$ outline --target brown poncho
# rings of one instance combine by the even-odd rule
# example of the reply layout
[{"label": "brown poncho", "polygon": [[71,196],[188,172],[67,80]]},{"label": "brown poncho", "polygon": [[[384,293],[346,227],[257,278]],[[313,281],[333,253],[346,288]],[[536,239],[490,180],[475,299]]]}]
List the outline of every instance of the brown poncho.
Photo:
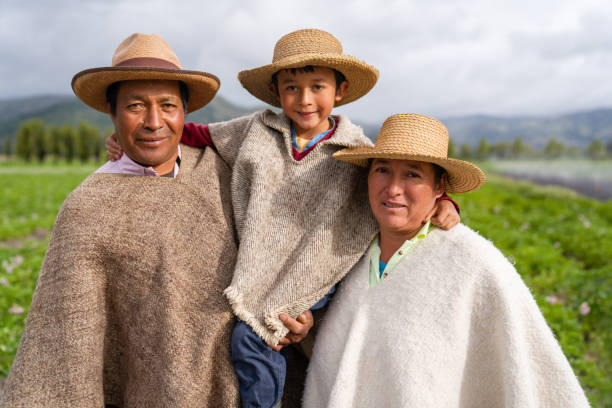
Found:
[{"label": "brown poncho", "polygon": [[176,179],[99,173],[91,175],[66,200],[58,216],[31,306],[19,350],[4,388],[4,407],[102,407],[105,403],[126,407],[231,407],[239,405],[237,382],[230,360],[230,337],[234,321],[230,307],[222,292],[231,282],[236,253],[229,193],[230,172],[227,167],[211,149],[202,151],[183,146],[180,173]]}]

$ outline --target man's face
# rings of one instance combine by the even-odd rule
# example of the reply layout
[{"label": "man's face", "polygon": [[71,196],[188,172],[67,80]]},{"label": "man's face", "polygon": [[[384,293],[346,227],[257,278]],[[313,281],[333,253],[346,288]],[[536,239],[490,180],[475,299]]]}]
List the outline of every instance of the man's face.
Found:
[{"label": "man's face", "polygon": [[178,153],[177,146],[182,135],[185,113],[182,104],[178,81],[154,80],[134,80],[120,83],[117,99],[116,113],[111,115],[119,142],[124,152],[133,160],[139,164],[152,167],[160,174],[168,173],[173,170],[175,161]]}]

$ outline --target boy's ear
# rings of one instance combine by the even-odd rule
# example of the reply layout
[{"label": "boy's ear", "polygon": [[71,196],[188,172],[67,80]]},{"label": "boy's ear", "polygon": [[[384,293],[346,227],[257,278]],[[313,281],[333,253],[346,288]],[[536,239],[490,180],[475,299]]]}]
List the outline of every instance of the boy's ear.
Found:
[{"label": "boy's ear", "polygon": [[340,102],[343,98],[347,91],[349,87],[349,83],[346,79],[336,88],[335,102]]},{"label": "boy's ear", "polygon": [[281,100],[280,99],[279,95],[273,83],[272,83],[268,85],[269,92],[270,91],[272,93],[277,100]]}]

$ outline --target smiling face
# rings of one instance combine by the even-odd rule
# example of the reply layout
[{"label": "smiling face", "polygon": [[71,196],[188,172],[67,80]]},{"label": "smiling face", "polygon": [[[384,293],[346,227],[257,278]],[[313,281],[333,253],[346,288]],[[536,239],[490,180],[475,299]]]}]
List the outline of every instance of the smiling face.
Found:
[{"label": "smiling face", "polygon": [[380,159],[373,159],[368,175],[368,186],[369,200],[372,211],[379,224],[381,235],[388,234],[395,236],[401,236],[403,240],[411,239],[421,228],[428,214],[434,207],[437,198],[443,194],[444,190],[443,182],[436,185],[434,168],[432,164],[424,162],[402,160]]},{"label": "smiling face", "polygon": [[117,96],[116,113],[111,115],[119,142],[124,152],[133,160],[141,165],[153,167],[159,174],[166,174],[173,170],[178,151],[177,147],[182,134],[185,114],[182,103],[178,81],[146,80],[125,81],[120,84]]},{"label": "smiling face", "polygon": [[299,137],[309,139],[330,128],[328,118],[335,104],[343,98],[349,84],[346,80],[337,86],[334,71],[324,67],[314,67],[313,71],[309,72],[298,69],[294,74],[289,70],[282,70],[278,72],[277,80],[278,84],[278,98],[285,114],[290,118]]}]

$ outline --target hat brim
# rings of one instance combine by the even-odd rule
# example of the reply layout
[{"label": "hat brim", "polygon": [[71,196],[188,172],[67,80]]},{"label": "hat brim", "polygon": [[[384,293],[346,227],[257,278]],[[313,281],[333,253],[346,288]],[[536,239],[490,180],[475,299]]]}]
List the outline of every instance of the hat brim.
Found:
[{"label": "hat brim", "polygon": [[220,81],[215,75],[198,71],[165,69],[157,68],[106,67],[89,69],[79,72],[72,79],[72,88],[77,97],[89,106],[104,113],[109,113],[106,97],[106,91],[109,85],[115,82],[133,80],[175,80],[184,82],[189,90],[189,102],[187,108],[187,113],[200,109],[213,99],[220,85]]},{"label": "hat brim", "polygon": [[349,55],[343,54],[301,54],[285,58],[271,64],[256,68],[239,72],[238,78],[243,87],[249,91],[255,97],[273,106],[280,107],[279,99],[270,91],[269,86],[272,82],[272,75],[282,69],[297,68],[308,66],[323,67],[335,69],[344,75],[349,84],[347,91],[341,101],[335,103],[335,107],[355,101],[369,92],[377,82],[379,75],[378,69]]},{"label": "hat brim", "polygon": [[445,190],[448,193],[462,193],[476,190],[485,182],[485,175],[477,166],[465,161],[449,158],[443,158],[431,156],[409,154],[398,152],[386,151],[379,149],[377,150],[375,146],[359,146],[361,147],[347,148],[332,154],[335,159],[367,168],[369,159],[380,158],[378,159],[407,160],[435,163],[445,169],[448,174],[447,183]]}]

